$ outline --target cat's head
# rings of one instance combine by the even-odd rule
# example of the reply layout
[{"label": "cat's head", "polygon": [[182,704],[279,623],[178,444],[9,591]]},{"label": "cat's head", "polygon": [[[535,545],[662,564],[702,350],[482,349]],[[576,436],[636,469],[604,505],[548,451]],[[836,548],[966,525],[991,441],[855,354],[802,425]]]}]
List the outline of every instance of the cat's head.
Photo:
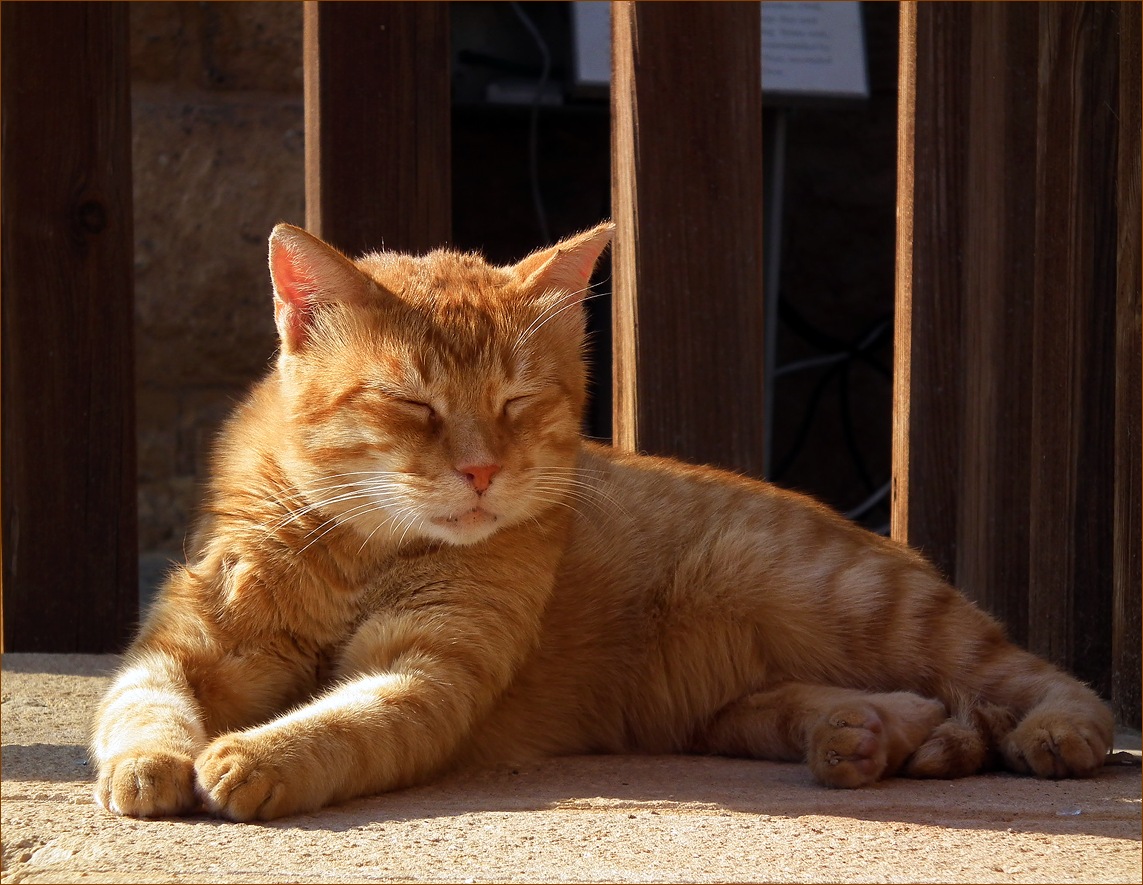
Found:
[{"label": "cat's head", "polygon": [[279,224],[270,237],[269,259],[280,344],[277,373],[284,418],[280,457],[308,503],[375,539],[429,538],[459,545],[477,543],[504,527],[533,518],[549,507],[566,505],[575,481],[573,471],[585,398],[584,303],[595,262],[611,240],[612,225],[604,224],[505,267],[492,266],[476,255],[443,250],[418,257],[380,251],[353,261],[299,228]]}]

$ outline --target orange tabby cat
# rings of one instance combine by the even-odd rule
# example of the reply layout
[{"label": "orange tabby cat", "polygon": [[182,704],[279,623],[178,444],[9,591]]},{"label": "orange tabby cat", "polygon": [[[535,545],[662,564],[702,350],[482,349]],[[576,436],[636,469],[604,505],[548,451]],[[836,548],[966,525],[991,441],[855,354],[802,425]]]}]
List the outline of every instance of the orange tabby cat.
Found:
[{"label": "orange tabby cat", "polygon": [[712,469],[626,454],[580,439],[585,388],[583,299],[595,261],[612,237],[606,224],[504,268],[446,250],[418,258],[383,252],[352,262],[300,229],[281,224],[270,237],[270,266],[281,347],[277,364],[223,431],[202,520],[186,566],[172,573],[99,710],[92,738],[99,804],[122,815],[159,816],[206,810],[237,820],[277,817],[426,780],[452,767],[546,755],[601,752],[700,752],[808,762],[819,782],[853,788],[892,775],[953,778],[995,763],[1046,777],[1089,776],[1104,763],[1113,720],[1094,692],[1006,640],[1000,627],[939,578],[916,553],[849,523],[806,497]]}]

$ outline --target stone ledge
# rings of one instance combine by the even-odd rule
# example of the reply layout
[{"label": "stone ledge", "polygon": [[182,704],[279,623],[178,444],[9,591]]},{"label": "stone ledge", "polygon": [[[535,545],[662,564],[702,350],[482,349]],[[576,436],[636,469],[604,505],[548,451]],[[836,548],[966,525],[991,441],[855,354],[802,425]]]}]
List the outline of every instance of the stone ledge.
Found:
[{"label": "stone ledge", "polygon": [[[3,882],[460,882],[791,881],[824,882],[915,881],[958,882],[1140,882],[1141,873],[1139,753],[1126,750],[1135,764],[1109,767],[1091,780],[1051,782],[1000,774],[949,781],[890,780],[867,790],[835,791],[815,785],[804,766],[707,757],[576,757],[455,776],[440,782],[262,825],[239,825],[206,818],[145,821],[115,818],[93,805],[85,745],[89,717],[118,660],[111,656],[10,654],[3,657],[3,779],[0,815],[4,837]],[[1138,732],[1122,735],[1137,749]]]}]

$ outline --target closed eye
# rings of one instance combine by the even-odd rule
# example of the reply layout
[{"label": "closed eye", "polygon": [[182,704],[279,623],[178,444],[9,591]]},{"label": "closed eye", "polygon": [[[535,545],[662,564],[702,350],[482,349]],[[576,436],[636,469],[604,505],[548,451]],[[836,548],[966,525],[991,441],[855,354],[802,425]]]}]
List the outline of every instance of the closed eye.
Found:
[{"label": "closed eye", "polygon": [[516,419],[525,408],[535,399],[534,395],[523,395],[508,399],[505,403],[503,409],[503,415],[510,420]]},{"label": "closed eye", "polygon": [[428,420],[436,417],[436,411],[430,404],[415,400],[400,398],[393,401],[397,406],[411,414],[423,420]]}]

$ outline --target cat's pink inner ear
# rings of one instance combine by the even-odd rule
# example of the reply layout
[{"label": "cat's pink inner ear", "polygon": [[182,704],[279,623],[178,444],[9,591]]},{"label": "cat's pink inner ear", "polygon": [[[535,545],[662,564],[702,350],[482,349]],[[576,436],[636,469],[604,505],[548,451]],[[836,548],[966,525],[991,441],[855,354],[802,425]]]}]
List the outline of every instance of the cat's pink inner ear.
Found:
[{"label": "cat's pink inner ear", "polygon": [[272,241],[270,258],[271,274],[277,298],[292,306],[304,306],[315,291],[312,273],[308,273],[298,255],[286,245],[279,241]]},{"label": "cat's pink inner ear", "polygon": [[295,352],[305,345],[315,306],[322,290],[322,263],[329,264],[329,247],[299,228],[283,224],[275,227],[270,237],[269,252],[269,263],[275,298],[275,321],[285,352]]}]

